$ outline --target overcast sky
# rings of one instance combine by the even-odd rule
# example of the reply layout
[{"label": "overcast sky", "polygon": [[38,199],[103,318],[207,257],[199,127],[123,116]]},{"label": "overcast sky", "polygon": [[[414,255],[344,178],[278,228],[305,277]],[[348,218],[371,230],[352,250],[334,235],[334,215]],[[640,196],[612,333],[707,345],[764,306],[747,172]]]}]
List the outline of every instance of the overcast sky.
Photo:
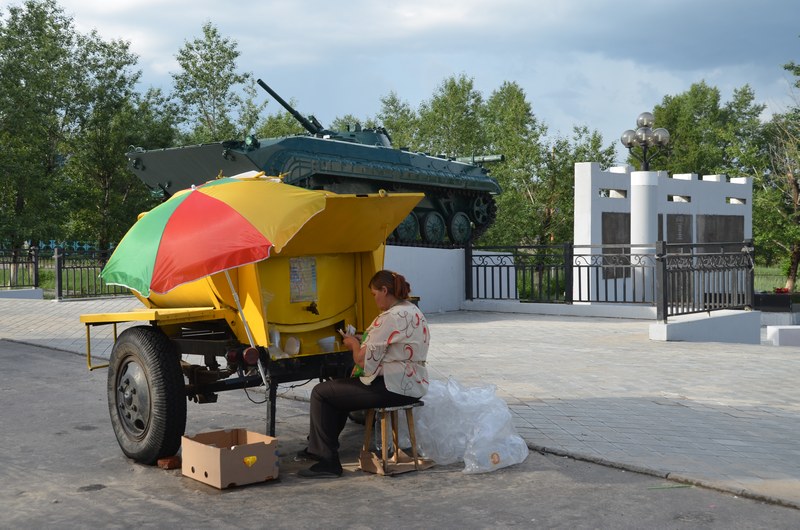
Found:
[{"label": "overcast sky", "polygon": [[[60,0],[59,5],[73,18],[80,33],[95,29],[105,38],[125,39],[140,58],[143,85],[171,89],[170,72],[178,71],[174,56],[186,41],[201,37],[203,24],[210,20],[224,36],[237,42],[240,50],[239,69],[262,78],[287,100],[294,98],[302,115],[314,114],[326,127],[335,117],[350,113],[362,118],[374,116],[380,109],[380,98],[394,91],[414,108],[430,97],[445,78],[463,73],[474,79],[475,86],[486,98],[505,81],[516,81],[525,92],[536,116],[548,126],[550,134],[569,134],[574,125],[586,125],[601,132],[606,143],[617,142],[621,131],[634,127],[637,115],[661,102],[664,96],[682,93],[701,80],[719,88],[726,102],[734,89],[749,84],[769,112],[782,112],[792,101],[791,81],[781,66],[790,61],[800,62],[800,0],[495,0],[263,0],[243,2],[212,0]],[[281,108],[264,92],[270,114]],[[19,3],[0,0],[0,7]]]}]

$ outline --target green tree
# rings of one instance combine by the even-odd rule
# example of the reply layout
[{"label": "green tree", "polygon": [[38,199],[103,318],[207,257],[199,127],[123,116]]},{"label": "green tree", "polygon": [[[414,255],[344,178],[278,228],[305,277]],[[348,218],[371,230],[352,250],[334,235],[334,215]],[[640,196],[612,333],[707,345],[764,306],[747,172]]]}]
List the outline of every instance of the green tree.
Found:
[{"label": "green tree", "polygon": [[[661,104],[655,107],[654,112],[656,126],[666,128],[671,136],[667,158],[655,158],[652,168],[665,168],[669,173],[726,174],[733,176],[754,176],[754,171],[762,171],[765,165],[764,153],[760,139],[761,125],[758,117],[764,109],[763,105],[756,104],[753,90],[747,85],[734,91],[731,101],[722,104],[719,90],[703,82],[692,85],[688,91],[675,96],[665,96]],[[633,163],[634,159],[630,157],[629,162]]]},{"label": "green tree", "polygon": [[[255,127],[257,119],[266,104],[255,104],[256,93],[251,74],[238,72],[236,62],[240,54],[236,41],[221,36],[217,28],[209,21],[202,26],[202,37],[184,43],[176,57],[181,70],[172,74],[174,85],[174,96],[181,106],[181,122],[186,132],[186,141],[194,143],[217,141],[243,137]],[[246,86],[244,99],[236,89],[240,86]]]},{"label": "green tree", "polygon": [[286,110],[277,114],[273,114],[266,117],[260,124],[257,130],[256,135],[260,138],[272,138],[302,134],[307,132],[303,126]]},{"label": "green tree", "polygon": [[329,128],[335,131],[347,131],[359,126],[363,128],[373,129],[379,126],[374,118],[367,118],[362,120],[351,114],[347,114],[343,116],[334,118],[334,119]]},{"label": "green tree", "polygon": [[[153,192],[130,171],[129,162],[123,154],[134,146],[147,145],[153,148],[170,146],[177,132],[173,125],[175,110],[158,90],[151,89],[142,96],[134,94],[126,96],[105,91],[95,98],[96,103],[81,134],[73,143],[73,154],[68,161],[66,169],[71,181],[69,231],[73,238],[99,242],[97,247],[104,249],[120,240],[136,220],[139,213],[149,210],[159,202],[161,196]],[[116,52],[117,58],[123,54]]]},{"label": "green tree", "polygon": [[[765,128],[769,146],[770,170],[756,179],[754,193],[754,228],[756,244],[760,255],[768,261],[775,259],[783,264],[787,271],[787,279],[786,288],[792,290],[796,287],[798,268],[800,264],[800,103],[784,113],[775,115]],[[785,66],[792,72],[793,62]]]},{"label": "green tree", "polygon": [[573,236],[574,166],[576,162],[597,161],[605,168],[612,164],[616,154],[613,144],[603,147],[601,134],[584,126],[575,127],[572,136],[546,139],[547,128],[535,116],[523,90],[516,83],[506,82],[488,98],[484,113],[484,128],[489,152],[503,154],[504,161],[492,166],[492,175],[497,178],[504,192],[497,198],[498,209],[496,222],[481,239],[480,243],[496,245],[527,245],[560,243],[571,241]]},{"label": "green tree", "polygon": [[790,73],[797,78],[793,84],[795,88],[800,88],[800,64],[792,61],[784,65],[784,69]]},{"label": "green tree", "polygon": [[491,175],[497,179],[504,192],[497,197],[497,216],[495,222],[481,238],[480,244],[503,245],[527,244],[535,240],[539,222],[535,204],[537,183],[534,176],[540,173],[546,151],[542,141],[547,128],[537,120],[522,88],[515,83],[506,82],[491,94],[482,112],[483,126],[487,143],[487,153],[504,155],[503,161],[491,166]]},{"label": "green tree", "polygon": [[[666,128],[670,134],[669,155],[667,159],[655,159],[650,169],[664,168],[672,174],[681,173],[713,174],[718,172],[723,165],[724,147],[721,140],[722,132],[722,111],[720,107],[720,94],[718,88],[712,87],[703,82],[692,85],[688,91],[674,96],[665,96],[661,104],[654,108],[655,126]],[[633,158],[629,158],[629,163],[636,165]]]},{"label": "green tree", "polygon": [[75,52],[78,42],[72,22],[52,0],[29,0],[20,6],[10,6],[4,19],[0,19],[0,139],[4,148],[0,151],[0,237],[16,249],[25,241],[60,237],[64,234],[62,197],[65,184],[62,170],[67,153],[66,140],[79,126],[81,99],[78,94],[80,65]]},{"label": "green tree", "polygon": [[[94,32],[86,36],[78,36],[76,50],[78,57],[79,76],[84,80],[76,94],[80,98],[81,115],[78,121],[79,129],[67,142],[70,154],[65,167],[65,174],[69,179],[68,191],[73,199],[66,210],[72,221],[72,237],[79,234],[88,239],[97,240],[101,248],[108,248],[109,243],[118,241],[122,234],[114,231],[111,226],[118,224],[119,203],[115,185],[117,180],[130,180],[132,176],[126,169],[124,153],[127,146],[124,142],[125,128],[120,131],[120,118],[123,107],[127,105],[133,96],[134,86],[140,74],[132,70],[138,59],[128,50],[128,44],[120,41],[104,42]],[[92,229],[74,230],[79,227],[84,227]]]},{"label": "green tree", "polygon": [[406,148],[414,150],[419,150],[417,138],[418,126],[418,118],[415,112],[406,101],[401,100],[396,93],[393,91],[381,98],[381,109],[378,114],[377,119],[388,132],[392,140],[392,144],[397,148]]},{"label": "green tree", "polygon": [[762,175],[768,170],[769,162],[768,147],[764,135],[764,126],[761,121],[760,116],[766,107],[762,104],[755,103],[755,94],[749,86],[745,86],[735,90],[731,100],[723,106],[724,123],[722,138],[724,149],[724,155],[721,172],[733,176],[748,176],[756,179]]},{"label": "green tree", "polygon": [[241,100],[238,117],[239,132],[241,137],[255,133],[259,125],[263,120],[262,115],[267,105],[267,99],[260,103],[256,102],[261,95],[261,92],[252,79],[243,88],[245,97]]},{"label": "green tree", "polygon": [[0,154],[0,237],[16,248],[28,240],[75,238],[96,241],[105,246],[118,241],[139,213],[154,204],[150,192],[128,169],[125,154],[132,146],[143,145],[162,147],[172,144],[176,130],[173,126],[175,113],[158,92],[149,92],[143,97],[134,92],[140,73],[135,69],[137,58],[123,41],[104,41],[93,31],[83,35],[74,29],[73,23],[52,0],[29,0],[21,6],[9,8],[7,17],[0,22],[0,135],[4,148]]},{"label": "green tree", "polygon": [[418,127],[418,145],[420,150],[434,154],[451,157],[484,154],[485,140],[481,125],[482,107],[483,103],[481,94],[474,87],[474,80],[463,74],[458,77],[451,77],[444,80],[430,100],[421,103],[418,113],[419,118]]},{"label": "green tree", "polygon": [[616,158],[616,153],[614,143],[604,146],[602,136],[597,130],[591,130],[586,126],[574,126],[571,138],[558,137],[550,142],[544,166],[536,179],[537,183],[535,203],[539,222],[539,230],[536,234],[537,240],[544,244],[560,243],[573,240],[574,214],[574,168],[576,163],[590,161],[599,163],[602,168],[609,168]]}]

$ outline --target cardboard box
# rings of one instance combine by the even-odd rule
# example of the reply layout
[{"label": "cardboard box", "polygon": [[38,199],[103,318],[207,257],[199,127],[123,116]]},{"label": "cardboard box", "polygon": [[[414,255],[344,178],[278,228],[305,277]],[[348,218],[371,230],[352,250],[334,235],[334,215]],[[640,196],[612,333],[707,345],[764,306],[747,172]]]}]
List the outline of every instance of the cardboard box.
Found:
[{"label": "cardboard box", "polygon": [[279,464],[277,438],[241,429],[200,433],[194,436],[182,436],[182,474],[220,489],[254,483],[278,478]]}]

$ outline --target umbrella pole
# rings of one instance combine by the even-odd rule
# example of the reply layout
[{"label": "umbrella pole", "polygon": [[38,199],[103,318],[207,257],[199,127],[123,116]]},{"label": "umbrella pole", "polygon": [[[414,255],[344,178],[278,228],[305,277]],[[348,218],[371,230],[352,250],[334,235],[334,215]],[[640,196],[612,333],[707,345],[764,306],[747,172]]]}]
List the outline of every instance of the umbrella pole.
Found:
[{"label": "umbrella pole", "polygon": [[243,312],[238,294],[232,283],[228,270],[225,270],[224,273],[231,291],[238,311],[243,323],[247,337],[251,347],[255,348],[254,340],[250,329]]},{"label": "umbrella pole", "polygon": [[[251,347],[256,348],[254,340],[250,329],[243,312],[237,291],[234,287],[228,270],[225,270],[224,273],[231,291],[238,311],[241,318]],[[270,385],[267,380],[266,373],[261,361],[261,357],[260,354],[257,365],[262,379],[267,389],[270,389]]]}]

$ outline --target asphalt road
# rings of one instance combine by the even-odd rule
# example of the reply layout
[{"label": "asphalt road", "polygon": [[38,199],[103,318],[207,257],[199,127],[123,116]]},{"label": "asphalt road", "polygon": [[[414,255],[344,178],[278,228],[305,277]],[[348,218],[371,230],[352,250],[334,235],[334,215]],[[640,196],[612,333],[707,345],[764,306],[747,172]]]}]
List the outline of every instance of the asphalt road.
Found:
[{"label": "asphalt road", "polygon": [[[277,433],[282,456],[279,480],[221,491],[181,475],[180,470],[166,470],[131,463],[119,450],[110,425],[105,394],[105,370],[88,372],[82,355],[0,340],[0,436],[4,449],[0,454],[0,527],[5,528],[220,528],[508,528],[725,528],[800,528],[800,511],[793,509],[563,457],[532,452],[524,463],[491,473],[475,475],[462,474],[460,464],[440,466],[421,472],[386,478],[357,471],[355,462],[363,427],[350,423],[342,437],[345,475],[337,480],[307,480],[295,474],[309,463],[293,461],[292,455],[304,446],[308,419],[306,402],[284,399],[278,402]],[[190,402],[187,433],[238,427],[264,432],[264,405],[252,404],[242,390],[221,394],[217,404],[196,405]],[[263,399],[263,394],[251,392],[253,399]]]}]

